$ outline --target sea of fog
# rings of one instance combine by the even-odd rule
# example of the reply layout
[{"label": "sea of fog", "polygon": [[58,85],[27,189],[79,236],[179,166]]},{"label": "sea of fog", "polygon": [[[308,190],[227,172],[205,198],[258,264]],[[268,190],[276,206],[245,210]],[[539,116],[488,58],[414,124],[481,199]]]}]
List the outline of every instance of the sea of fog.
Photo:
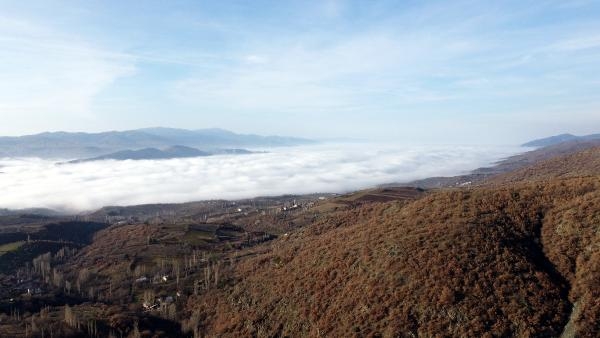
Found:
[{"label": "sea of fog", "polygon": [[404,182],[429,177],[461,174],[525,150],[517,147],[445,146],[405,147],[369,144],[328,144],[313,146],[274,148],[265,153],[245,155],[231,155],[165,160],[120,161],[113,160],[72,164],[59,164],[55,161],[32,158],[0,159],[0,208],[18,209],[25,208],[47,208],[71,212],[91,210],[108,205],[129,205],[151,203],[174,203],[212,199],[239,199],[259,196],[327,192],[345,192],[391,182]]}]

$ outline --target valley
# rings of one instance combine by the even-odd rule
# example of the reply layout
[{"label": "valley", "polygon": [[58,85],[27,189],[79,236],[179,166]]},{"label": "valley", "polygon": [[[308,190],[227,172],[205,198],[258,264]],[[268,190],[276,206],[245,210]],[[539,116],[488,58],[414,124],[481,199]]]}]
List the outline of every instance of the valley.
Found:
[{"label": "valley", "polygon": [[343,194],[322,194],[257,198],[233,201],[222,200],[103,208],[95,212],[76,216],[3,215],[0,236],[3,253],[1,257],[0,336],[22,337],[55,336],[84,337],[265,336],[559,336],[565,329],[581,337],[593,337],[599,333],[600,300],[598,230],[600,217],[599,168],[600,148],[592,147],[556,156],[469,185],[434,189],[391,186]]},{"label": "valley", "polygon": [[277,1],[117,1],[0,0],[0,338],[600,338],[600,9],[600,1],[371,1],[349,0]]}]

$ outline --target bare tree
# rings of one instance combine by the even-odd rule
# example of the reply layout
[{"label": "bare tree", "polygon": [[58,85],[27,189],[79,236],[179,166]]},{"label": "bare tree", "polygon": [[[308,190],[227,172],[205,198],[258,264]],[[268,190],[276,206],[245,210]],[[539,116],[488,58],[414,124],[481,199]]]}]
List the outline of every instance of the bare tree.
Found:
[{"label": "bare tree", "polygon": [[65,305],[64,314],[64,320],[67,325],[74,328],[79,326],[78,321],[70,306],[69,305]]}]

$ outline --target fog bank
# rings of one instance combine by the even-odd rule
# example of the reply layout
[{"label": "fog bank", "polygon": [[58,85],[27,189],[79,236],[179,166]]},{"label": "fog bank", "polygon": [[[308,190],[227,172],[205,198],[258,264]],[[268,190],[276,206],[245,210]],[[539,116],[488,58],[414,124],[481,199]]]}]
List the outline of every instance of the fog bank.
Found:
[{"label": "fog bank", "polygon": [[396,147],[367,144],[344,144],[272,149],[268,152],[248,155],[231,155],[165,160],[121,161],[103,161],[60,165],[52,161],[37,159],[0,159],[0,208],[15,209],[41,207],[65,211],[79,211],[92,210],[108,205],[129,205],[151,203],[175,203],[211,199],[237,199],[268,195],[299,194],[319,192],[345,192],[391,182],[405,182],[428,177],[461,174],[523,150],[515,147],[472,147],[464,146]]}]

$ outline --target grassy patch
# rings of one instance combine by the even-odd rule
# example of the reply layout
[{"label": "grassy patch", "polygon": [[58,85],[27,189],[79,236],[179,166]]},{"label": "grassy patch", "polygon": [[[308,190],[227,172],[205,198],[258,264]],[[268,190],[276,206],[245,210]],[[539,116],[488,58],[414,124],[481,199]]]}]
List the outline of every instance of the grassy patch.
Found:
[{"label": "grassy patch", "polygon": [[18,242],[7,243],[9,244],[0,245],[0,256],[1,256],[6,253],[9,252],[16,250],[20,247],[26,242],[24,241],[16,241]]}]

